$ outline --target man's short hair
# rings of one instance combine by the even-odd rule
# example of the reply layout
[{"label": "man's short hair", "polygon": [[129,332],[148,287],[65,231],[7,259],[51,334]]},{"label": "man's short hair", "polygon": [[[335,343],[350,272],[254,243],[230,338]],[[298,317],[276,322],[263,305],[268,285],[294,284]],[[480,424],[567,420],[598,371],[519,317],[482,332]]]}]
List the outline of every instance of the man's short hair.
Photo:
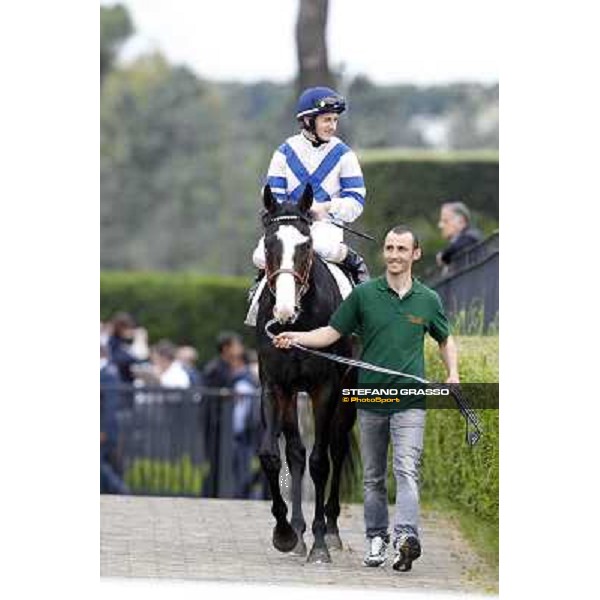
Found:
[{"label": "man's short hair", "polygon": [[240,335],[234,332],[225,331],[220,333],[217,337],[217,349],[220,354],[223,350],[223,349],[235,342],[242,344],[242,339]]},{"label": "man's short hair", "polygon": [[471,218],[471,214],[468,208],[463,202],[451,200],[443,202],[442,207],[447,207],[451,210],[457,215],[462,216],[465,220],[467,224],[470,224]]},{"label": "man's short hair", "polygon": [[152,351],[158,355],[171,361],[175,360],[176,356],[177,347],[169,340],[163,339],[158,342],[152,347]]},{"label": "man's short hair", "polygon": [[111,322],[114,332],[118,335],[125,329],[136,328],[136,323],[133,317],[129,313],[123,312],[118,312],[112,317]]},{"label": "man's short hair", "polygon": [[400,224],[391,229],[388,233],[393,233],[397,235],[401,235],[406,233],[410,233],[413,239],[413,249],[417,249],[421,247],[421,243],[419,237],[413,229],[406,225]]}]

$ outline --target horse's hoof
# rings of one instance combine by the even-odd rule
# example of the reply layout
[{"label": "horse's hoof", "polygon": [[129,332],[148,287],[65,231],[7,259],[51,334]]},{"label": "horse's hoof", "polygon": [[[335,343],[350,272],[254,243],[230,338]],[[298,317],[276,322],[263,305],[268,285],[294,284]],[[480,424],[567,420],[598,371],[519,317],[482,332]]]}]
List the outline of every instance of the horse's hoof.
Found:
[{"label": "horse's hoof", "polygon": [[292,555],[297,556],[305,557],[307,554],[307,547],[304,541],[302,536],[298,536],[298,541],[297,543],[291,552]]},{"label": "horse's hoof", "polygon": [[342,541],[338,533],[325,533],[325,539],[328,549],[333,550],[342,550],[343,546]]},{"label": "horse's hoof", "polygon": [[286,524],[282,526],[275,526],[273,533],[273,544],[275,548],[281,552],[291,552],[295,547],[298,541],[298,536],[290,524]]},{"label": "horse's hoof", "polygon": [[317,547],[313,546],[311,550],[306,562],[315,564],[332,563],[331,558],[329,553],[327,547]]}]

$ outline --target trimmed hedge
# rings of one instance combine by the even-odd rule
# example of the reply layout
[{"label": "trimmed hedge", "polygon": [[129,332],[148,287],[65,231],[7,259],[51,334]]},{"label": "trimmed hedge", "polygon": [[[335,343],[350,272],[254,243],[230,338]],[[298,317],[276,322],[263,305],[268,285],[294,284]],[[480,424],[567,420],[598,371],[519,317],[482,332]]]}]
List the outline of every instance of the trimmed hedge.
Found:
[{"label": "trimmed hedge", "polygon": [[447,244],[440,236],[437,226],[441,201],[450,198],[458,198],[465,202],[472,211],[474,224],[487,235],[498,228],[499,168],[497,154],[452,153],[442,155],[431,153],[410,154],[396,151],[370,151],[360,154],[367,188],[367,200],[364,212],[356,225],[357,229],[367,232],[378,239],[376,244],[360,240],[351,234],[347,234],[348,241],[363,252],[371,269],[377,273],[382,269],[380,254],[384,234],[394,225],[405,223],[415,228],[422,239],[425,257],[416,266],[416,275],[421,275],[435,263],[435,254]]},{"label": "trimmed hedge", "polygon": [[[499,410],[478,410],[484,434],[475,447],[468,447],[464,438],[464,421],[458,410],[428,410],[423,458],[422,479],[422,493],[425,498],[445,499],[465,511],[492,523],[497,523],[499,514]],[[459,366],[462,382],[498,382],[498,336],[474,337],[456,337],[459,348]],[[443,380],[444,369],[438,353],[436,344],[428,340],[426,351],[427,377],[436,380]]]},{"label": "trimmed hedge", "polygon": [[165,337],[178,344],[188,344],[198,349],[200,361],[204,362],[216,354],[215,340],[220,331],[228,330],[240,333],[251,348],[255,345],[253,329],[243,325],[247,308],[246,303],[247,291],[251,283],[250,279],[230,277],[209,277],[190,274],[119,272],[102,272],[101,277],[101,320],[108,320],[116,311],[128,311],[143,326],[147,328],[151,343]]}]

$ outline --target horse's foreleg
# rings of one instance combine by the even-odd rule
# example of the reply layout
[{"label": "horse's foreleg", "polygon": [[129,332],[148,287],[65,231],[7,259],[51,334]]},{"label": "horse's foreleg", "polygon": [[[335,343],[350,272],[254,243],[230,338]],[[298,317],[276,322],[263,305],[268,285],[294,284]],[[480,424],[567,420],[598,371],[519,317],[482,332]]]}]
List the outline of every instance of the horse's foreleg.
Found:
[{"label": "horse's foreleg", "polygon": [[281,414],[280,405],[274,393],[266,384],[262,389],[261,407],[264,429],[258,454],[263,471],[267,478],[270,487],[272,498],[272,513],[276,520],[276,525],[273,531],[273,544],[275,548],[283,552],[290,552],[296,545],[298,538],[294,530],[287,519],[287,506],[281,494],[279,482],[279,475],[281,467],[281,461],[278,443],[278,439],[281,428]]},{"label": "horse's foreleg", "polygon": [[311,397],[315,422],[315,440],[309,461],[310,474],[315,486],[315,513],[312,528],[314,539],[314,543],[308,558],[308,562],[331,562],[325,539],[326,527],[324,507],[325,499],[325,491],[330,469],[328,451],[331,420],[335,406],[330,403],[331,391],[331,385],[326,385],[311,391]]},{"label": "horse's foreleg", "polygon": [[329,548],[342,550],[342,545],[337,522],[340,512],[340,486],[344,461],[353,459],[349,456],[350,446],[350,438],[353,424],[355,420],[356,410],[354,406],[344,405],[338,407],[333,423],[331,441],[329,446],[332,463],[332,474],[328,501],[325,507],[325,513],[327,518],[326,541]]},{"label": "horse's foreleg", "polygon": [[[358,460],[358,456],[350,456],[351,448],[350,443],[353,429],[356,419],[356,407],[352,404],[343,404],[339,403],[336,407],[332,422],[331,439],[329,446],[332,463],[332,473],[329,496],[325,509],[327,523],[326,528],[326,540],[328,548],[341,550],[343,546],[340,536],[337,522],[340,514],[340,491],[341,479],[345,460],[352,461],[351,466],[353,472],[354,461]],[[341,387],[356,387],[356,370],[349,370],[343,376]],[[335,398],[333,402],[338,402],[340,398]]]},{"label": "horse's foreleg", "polygon": [[306,449],[302,441],[299,430],[297,406],[297,398],[295,394],[291,401],[284,410],[283,430],[286,440],[286,457],[291,476],[292,486],[292,513],[291,524],[298,537],[298,542],[292,553],[305,557],[307,551],[303,536],[306,529],[306,524],[302,509],[302,481],[305,470],[306,460]]},{"label": "horse's foreleg", "polygon": [[342,549],[342,543],[339,533],[337,522],[340,512],[340,504],[339,500],[341,475],[343,463],[349,447],[348,434],[332,437],[332,441],[330,445],[332,464],[332,474],[328,501],[325,507],[326,521],[326,541],[329,548],[340,550]]}]

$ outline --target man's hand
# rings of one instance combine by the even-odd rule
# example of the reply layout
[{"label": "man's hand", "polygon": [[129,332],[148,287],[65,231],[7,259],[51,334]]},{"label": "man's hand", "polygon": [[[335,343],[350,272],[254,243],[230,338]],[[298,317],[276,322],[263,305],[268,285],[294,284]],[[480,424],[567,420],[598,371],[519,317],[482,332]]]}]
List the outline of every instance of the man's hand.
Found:
[{"label": "man's hand", "polygon": [[320,203],[314,202],[311,208],[311,213],[315,221],[323,220],[327,219],[329,215],[329,209],[332,202],[324,202]]},{"label": "man's hand", "polygon": [[282,332],[276,336],[273,340],[273,344],[278,348],[283,349],[287,349],[291,348],[292,343],[299,343],[298,337],[299,337],[297,332]]}]

